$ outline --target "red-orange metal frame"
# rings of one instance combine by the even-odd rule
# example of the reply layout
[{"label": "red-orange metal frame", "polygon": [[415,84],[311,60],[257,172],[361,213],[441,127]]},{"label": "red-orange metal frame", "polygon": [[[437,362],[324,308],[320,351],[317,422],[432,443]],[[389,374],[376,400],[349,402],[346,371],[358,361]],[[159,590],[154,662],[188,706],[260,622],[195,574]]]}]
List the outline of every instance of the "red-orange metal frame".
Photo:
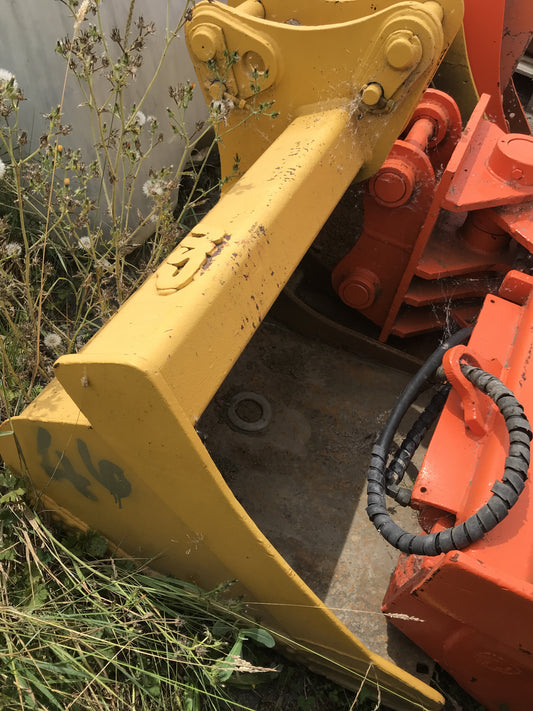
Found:
[{"label": "red-orange metal frame", "polygon": [[[384,612],[393,614],[390,620],[454,676],[461,686],[492,711],[530,711],[533,697],[533,496],[530,481],[508,516],[480,541],[459,552],[453,552],[433,558],[402,554],[383,603]],[[528,420],[533,421],[533,277],[512,270],[505,278],[498,296],[488,295],[468,345],[450,352],[445,368],[451,374],[453,388],[431,441],[413,491],[412,503],[420,512],[420,520],[424,530],[435,532],[452,524],[463,522],[487,501],[495,481],[501,479],[508,446],[508,434],[502,417],[492,402],[484,395],[471,391],[455,379],[458,358],[466,353],[499,378],[512,390],[523,406]]]},{"label": "red-orange metal frame", "polygon": [[[503,275],[512,267],[516,253],[516,241],[533,252],[533,137],[521,134],[508,134],[484,117],[491,97],[482,97],[462,135],[458,110],[452,99],[441,92],[427,90],[404,139],[396,142],[383,166],[368,184],[364,199],[365,220],[361,236],[348,255],[339,262],[332,275],[333,286],[343,301],[382,327],[379,340],[385,341],[391,335],[408,336],[441,327],[451,313],[457,322],[464,326],[475,318],[480,307],[479,297],[496,290]],[[439,310],[439,306],[446,303],[448,308]]]}]

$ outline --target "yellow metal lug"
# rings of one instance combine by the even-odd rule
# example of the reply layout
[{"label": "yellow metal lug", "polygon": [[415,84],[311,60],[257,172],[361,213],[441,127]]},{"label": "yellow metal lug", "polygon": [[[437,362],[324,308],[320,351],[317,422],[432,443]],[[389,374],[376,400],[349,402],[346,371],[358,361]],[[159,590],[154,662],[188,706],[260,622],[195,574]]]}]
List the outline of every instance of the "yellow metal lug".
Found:
[{"label": "yellow metal lug", "polygon": [[[294,2],[290,6],[280,0],[265,0],[261,3],[265,13],[264,19],[240,12],[238,3],[201,2],[194,8],[192,19],[185,27],[186,38],[194,55],[190,40],[197,28],[205,24],[218,26],[224,37],[225,47],[217,51],[215,70],[212,62],[203,62],[193,56],[194,65],[207,101],[211,102],[210,88],[216,80],[226,84],[226,93],[233,97],[234,108],[224,116],[218,127],[223,177],[230,177],[238,153],[241,171],[245,171],[298,115],[327,107],[343,105],[356,119],[368,110],[373,114],[373,133],[381,136],[357,179],[366,179],[379,168],[412,112],[462,23],[463,0],[443,0],[439,2],[394,2],[390,0],[363,1],[359,0]],[[237,84],[233,89],[225,80],[224,64],[229,56],[239,58],[229,69]]]},{"label": "yellow metal lug", "polygon": [[420,3],[406,13],[396,12],[385,24],[379,36],[370,60],[375,68],[370,81],[382,87],[382,103],[370,104],[380,109],[385,108],[387,100],[396,99],[401,87],[409,85],[414,75],[425,70],[436,58],[441,56],[444,38],[441,30],[443,15],[441,6],[434,2]]},{"label": "yellow metal lug", "polygon": [[189,42],[190,50],[197,59],[204,62],[214,59],[217,53],[222,53],[225,48],[224,38],[221,30],[215,25],[211,25],[206,23],[197,27],[191,32]]},{"label": "yellow metal lug", "polygon": [[219,100],[223,99],[226,92],[226,86],[223,82],[216,80],[211,83],[208,87],[208,93],[212,100]]},{"label": "yellow metal lug", "polygon": [[259,18],[264,19],[265,15],[265,10],[263,4],[257,0],[245,0],[234,7],[239,13],[251,15]]},{"label": "yellow metal lug", "polygon": [[424,7],[425,11],[432,14],[438,22],[442,22],[444,15],[444,10],[442,4],[433,0],[429,0],[424,3]]},{"label": "yellow metal lug", "polygon": [[376,106],[382,101],[383,97],[383,87],[379,83],[375,82],[371,82],[371,83],[364,85],[361,92],[361,97],[364,104],[371,107]]},{"label": "yellow metal lug", "polygon": [[[193,62],[204,69],[196,74],[203,85],[204,92],[209,94],[213,98],[213,85],[223,85],[224,89],[236,94],[238,89],[233,69],[229,60],[229,56],[222,29],[216,24],[206,22],[196,25],[188,34],[188,46]],[[217,95],[217,99],[222,97]]]}]

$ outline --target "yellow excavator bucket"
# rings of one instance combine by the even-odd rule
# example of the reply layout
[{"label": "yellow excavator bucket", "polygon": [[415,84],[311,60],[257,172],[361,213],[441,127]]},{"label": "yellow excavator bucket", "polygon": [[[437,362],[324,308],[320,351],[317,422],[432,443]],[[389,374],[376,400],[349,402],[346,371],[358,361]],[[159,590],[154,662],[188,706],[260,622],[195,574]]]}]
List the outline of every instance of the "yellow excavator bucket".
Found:
[{"label": "yellow excavator bucket", "polygon": [[39,500],[68,522],[98,530],[117,546],[136,558],[149,559],[154,569],[211,587],[227,580],[237,580],[235,590],[257,606],[249,608],[289,646],[292,639],[310,666],[349,686],[359,687],[362,680],[391,708],[440,709],[444,698],[424,683],[366,648],[303,582],[245,511],[216,467],[194,427],[320,229],[352,182],[370,176],[380,165],[403,128],[462,23],[462,0],[394,2],[390,0],[248,1],[226,5],[204,1],[195,7],[187,27],[187,40],[205,99],[221,103],[220,140],[223,175],[229,175],[238,153],[241,176],[228,181],[222,199],[166,259],[159,268],[78,354],[61,357],[55,364],[55,379],[21,415],[2,424],[1,456],[13,470],[30,477]]}]

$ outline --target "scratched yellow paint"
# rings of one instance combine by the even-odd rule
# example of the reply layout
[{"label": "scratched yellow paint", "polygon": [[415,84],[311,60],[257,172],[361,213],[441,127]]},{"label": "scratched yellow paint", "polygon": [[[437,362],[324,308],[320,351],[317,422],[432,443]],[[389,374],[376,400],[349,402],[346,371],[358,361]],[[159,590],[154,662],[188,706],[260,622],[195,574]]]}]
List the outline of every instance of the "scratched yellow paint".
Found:
[{"label": "scratched yellow paint", "polygon": [[[258,609],[265,623],[311,650],[303,655],[307,664],[356,689],[370,666],[368,682],[391,708],[439,709],[444,702],[440,694],[366,648],[313,593],[283,559],[234,498],[193,427],[351,181],[367,176],[380,165],[411,113],[463,18],[461,0],[424,3],[378,0],[374,3],[292,0],[291,10],[299,7],[310,26],[281,24],[214,3],[202,3],[195,8],[187,35],[208,23],[219,30],[198,35],[210,54],[210,37],[216,51],[265,52],[273,60],[261,100],[275,100],[279,118],[256,117],[243,125],[230,114],[222,148],[223,167],[229,165],[238,147],[246,173],[229,187],[221,200],[79,354],[62,357],[56,362],[56,378],[22,414],[1,426],[13,435],[0,437],[0,451],[10,468],[30,476],[37,496],[67,520],[99,530],[114,544],[134,556],[149,559],[154,568],[211,587],[232,578],[246,598],[262,603]],[[394,76],[384,54],[390,33],[418,30],[423,52],[415,66]],[[236,66],[230,86],[240,113],[252,98],[246,86],[246,68]],[[360,89],[378,78],[384,85],[384,100],[380,106],[362,107]],[[196,70],[209,102],[209,66],[195,57]],[[282,8],[280,1],[264,1],[276,20]]]}]

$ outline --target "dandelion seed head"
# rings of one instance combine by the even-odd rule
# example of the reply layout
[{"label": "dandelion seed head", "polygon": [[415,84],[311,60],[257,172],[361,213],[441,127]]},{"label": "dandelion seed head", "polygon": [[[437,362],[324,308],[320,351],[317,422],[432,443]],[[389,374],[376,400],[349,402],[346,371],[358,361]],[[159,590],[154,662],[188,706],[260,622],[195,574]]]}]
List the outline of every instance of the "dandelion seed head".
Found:
[{"label": "dandelion seed head", "polygon": [[152,197],[159,196],[163,195],[166,186],[163,180],[155,178],[151,178],[145,182],[142,189],[144,193],[147,197]]},{"label": "dandelion seed head", "polygon": [[78,241],[78,246],[82,249],[86,251],[90,250],[91,246],[91,240],[89,236],[82,236]]},{"label": "dandelion seed head", "polygon": [[19,243],[11,242],[6,244],[5,250],[8,257],[15,257],[19,256],[22,252],[22,247]]},{"label": "dandelion seed head", "polygon": [[135,122],[141,127],[146,123],[147,119],[145,115],[142,111],[138,111],[135,116]]},{"label": "dandelion seed head", "polygon": [[0,159],[0,180],[3,179],[4,176],[6,171],[6,166],[4,162]]},{"label": "dandelion seed head", "polygon": [[48,333],[44,338],[44,345],[48,348],[53,350],[57,349],[61,345],[62,339],[58,334],[54,333]]},{"label": "dandelion seed head", "polygon": [[[0,88],[4,87],[14,78],[14,74],[8,70],[0,68]],[[15,89],[18,89],[18,84],[15,79],[13,85]]]}]

